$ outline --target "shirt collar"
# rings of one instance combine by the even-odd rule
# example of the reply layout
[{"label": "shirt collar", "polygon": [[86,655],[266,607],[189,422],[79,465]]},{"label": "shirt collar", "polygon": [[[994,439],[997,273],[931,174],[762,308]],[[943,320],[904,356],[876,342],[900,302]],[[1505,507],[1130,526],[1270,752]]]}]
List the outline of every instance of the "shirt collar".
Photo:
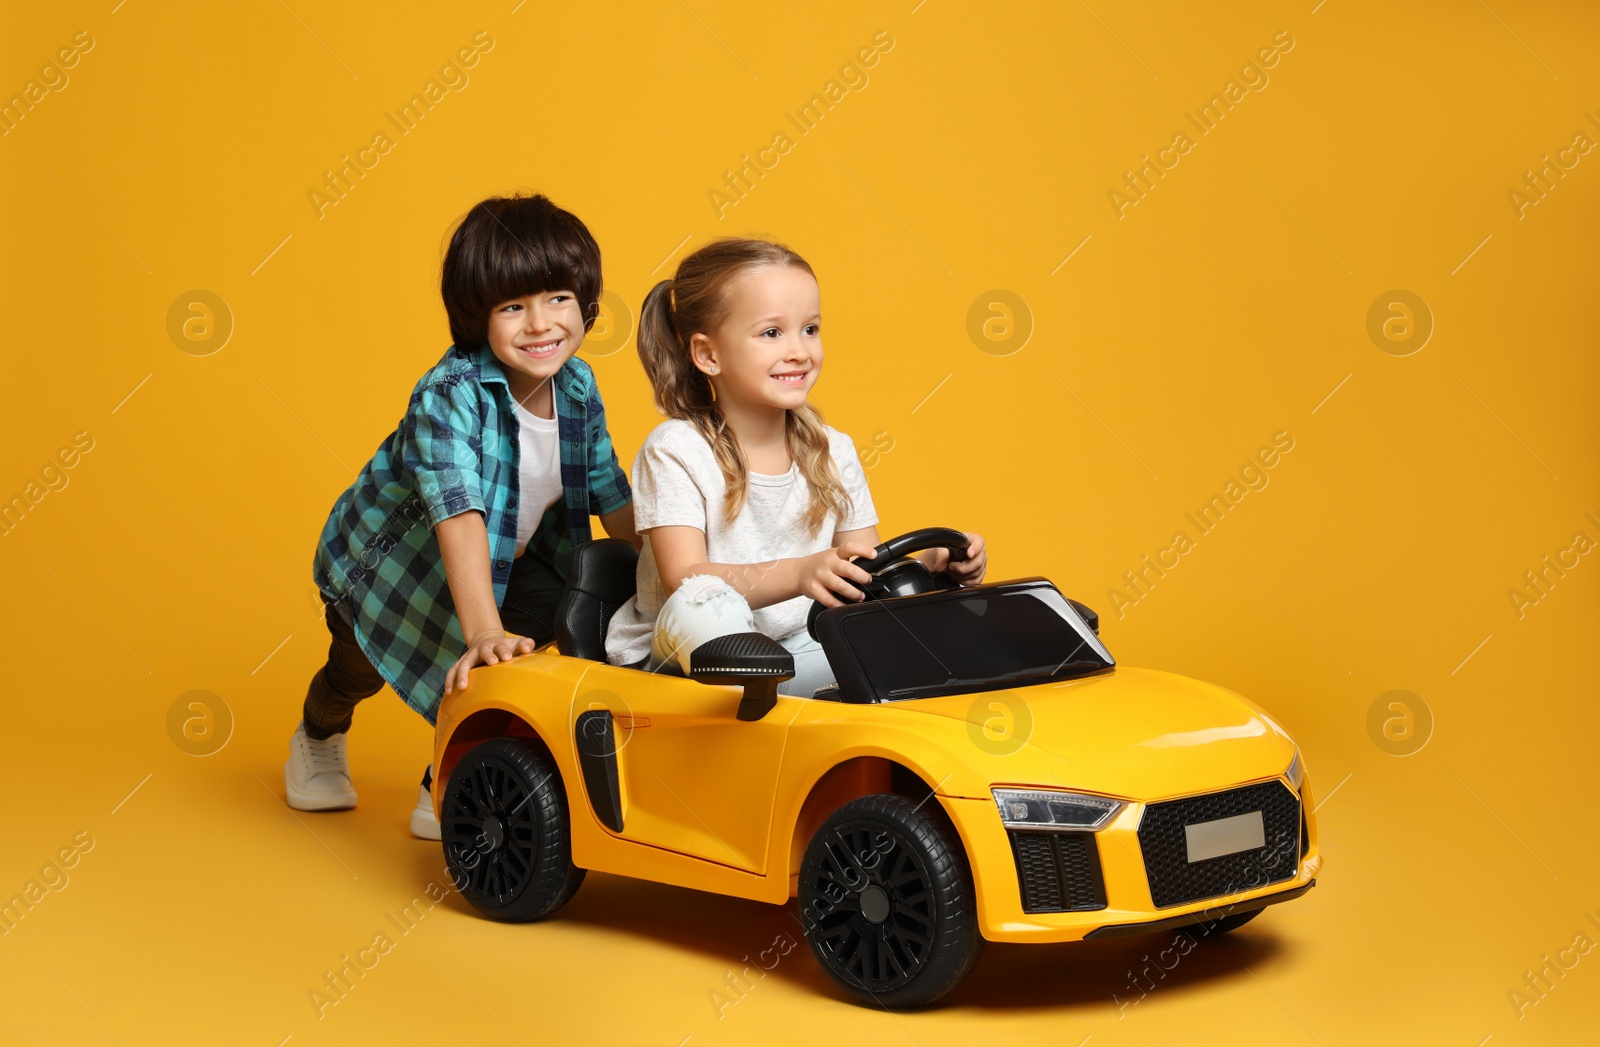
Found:
[{"label": "shirt collar", "polygon": [[[578,403],[586,403],[591,391],[592,373],[584,362],[573,356],[567,360],[554,376],[555,387]],[[503,366],[485,342],[477,350],[464,354],[471,363],[480,382],[487,384],[498,384],[505,387],[509,397],[509,382],[505,375]]]}]

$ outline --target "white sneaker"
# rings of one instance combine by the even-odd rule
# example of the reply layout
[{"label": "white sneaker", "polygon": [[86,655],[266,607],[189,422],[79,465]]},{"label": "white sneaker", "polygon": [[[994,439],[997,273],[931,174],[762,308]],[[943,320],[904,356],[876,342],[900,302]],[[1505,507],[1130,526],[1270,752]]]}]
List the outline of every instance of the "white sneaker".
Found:
[{"label": "white sneaker", "polygon": [[437,841],[441,839],[441,829],[435,813],[430,788],[432,781],[432,769],[431,764],[424,775],[419,791],[419,799],[411,815],[410,828],[413,835],[422,839]]},{"label": "white sneaker", "polygon": [[349,809],[357,805],[357,796],[351,781],[346,753],[346,733],[341,732],[323,740],[310,739],[302,722],[291,739],[289,756],[284,769],[288,806],[298,810],[313,811]]}]

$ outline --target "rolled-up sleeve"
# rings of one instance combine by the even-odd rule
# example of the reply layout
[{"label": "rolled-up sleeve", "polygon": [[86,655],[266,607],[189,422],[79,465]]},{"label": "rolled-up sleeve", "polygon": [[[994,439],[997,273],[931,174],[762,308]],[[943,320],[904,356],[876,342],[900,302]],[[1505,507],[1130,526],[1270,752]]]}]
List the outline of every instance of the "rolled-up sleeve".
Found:
[{"label": "rolled-up sleeve", "polygon": [[588,405],[588,441],[589,456],[587,471],[591,512],[596,515],[604,515],[625,507],[634,500],[628,479],[619,462],[608,432],[603,404],[597,390],[591,395]]},{"label": "rolled-up sleeve", "polygon": [[402,422],[402,461],[425,505],[430,529],[443,521],[472,509],[486,514],[482,478],[482,423],[472,400],[459,383],[435,382],[416,390]]}]

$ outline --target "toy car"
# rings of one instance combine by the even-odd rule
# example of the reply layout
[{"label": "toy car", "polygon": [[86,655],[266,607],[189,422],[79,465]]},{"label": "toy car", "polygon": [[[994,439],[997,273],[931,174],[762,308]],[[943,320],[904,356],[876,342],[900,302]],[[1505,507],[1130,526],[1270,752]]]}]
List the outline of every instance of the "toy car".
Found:
[{"label": "toy car", "polygon": [[777,683],[794,675],[790,653],[759,632],[719,637],[692,652],[690,677],[607,664],[603,644],[609,616],[634,593],[636,554],[628,543],[606,538],[576,548],[552,646],[473,673],[470,687],[446,698],[437,717],[434,794],[447,862],[464,897],[484,915],[509,922],[542,919],[563,906],[589,869],[783,905],[793,898],[813,956],[839,985],[859,999],[890,1007],[923,1006],[955,987],[975,965],[984,941],[1053,942],[1182,929],[1196,937],[1236,929],[1266,906],[1303,896],[1321,866],[1310,785],[1296,745],[1263,710],[1227,689],[1164,672],[1118,666],[1098,637],[1098,616],[1037,577],[960,588],[908,554],[939,546],[964,556],[965,535],[936,527],[886,541],[863,566],[875,576],[864,601],[813,611],[810,623],[838,678],[811,698],[777,694]]}]

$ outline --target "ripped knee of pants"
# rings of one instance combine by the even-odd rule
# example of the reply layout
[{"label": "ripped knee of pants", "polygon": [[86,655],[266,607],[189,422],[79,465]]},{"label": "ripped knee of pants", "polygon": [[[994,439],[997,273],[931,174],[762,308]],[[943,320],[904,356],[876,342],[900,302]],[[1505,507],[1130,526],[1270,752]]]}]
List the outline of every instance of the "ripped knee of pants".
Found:
[{"label": "ripped knee of pants", "polygon": [[712,575],[693,575],[684,579],[663,604],[659,612],[652,642],[652,656],[659,660],[677,660],[686,676],[690,671],[689,655],[698,646],[718,636],[751,631],[754,627],[753,613],[745,597],[723,579]]},{"label": "ripped knee of pants", "polygon": [[682,580],[678,589],[673,595],[689,606],[700,606],[722,598],[731,597],[742,599],[739,593],[728,583],[717,575],[690,575]]}]

